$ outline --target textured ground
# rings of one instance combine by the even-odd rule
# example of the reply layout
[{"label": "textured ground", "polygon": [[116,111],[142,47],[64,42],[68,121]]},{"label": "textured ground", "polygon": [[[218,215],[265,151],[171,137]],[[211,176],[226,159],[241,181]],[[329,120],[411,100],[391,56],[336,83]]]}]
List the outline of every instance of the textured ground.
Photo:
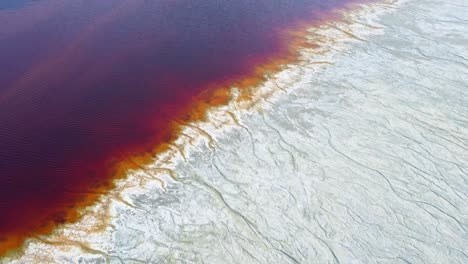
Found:
[{"label": "textured ground", "polygon": [[[37,260],[64,263],[375,263],[468,263],[468,85],[468,2],[461,0],[410,0],[396,8],[392,5],[381,5],[375,8],[389,11],[375,20],[360,19],[362,30],[334,29],[348,37],[347,46],[332,56],[305,53],[302,66],[293,66],[265,85],[276,86],[284,90],[263,101],[262,110],[251,112],[226,108],[225,119],[221,115],[213,116],[214,123],[227,123],[221,127],[206,125],[187,127],[187,136],[198,133],[202,139],[186,150],[180,149],[180,158],[163,169],[161,160],[145,173],[172,171],[174,178],[164,177],[164,188],[155,180],[145,181],[144,188],[131,188],[112,204],[112,220],[103,230],[92,232],[80,230],[79,226],[72,226],[55,237],[31,242],[19,263]],[[310,36],[323,37],[332,31],[312,31]],[[129,180],[147,176],[142,172],[137,172]],[[335,42],[328,49],[339,47]]]}]

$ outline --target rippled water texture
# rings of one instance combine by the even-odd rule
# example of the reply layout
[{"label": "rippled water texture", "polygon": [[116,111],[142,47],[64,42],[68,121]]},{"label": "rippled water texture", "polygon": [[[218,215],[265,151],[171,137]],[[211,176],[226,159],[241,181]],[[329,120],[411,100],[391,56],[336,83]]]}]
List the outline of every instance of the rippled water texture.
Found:
[{"label": "rippled water texture", "polygon": [[0,10],[5,9],[12,9],[19,8],[24,6],[28,3],[34,0],[2,0],[0,3]]},{"label": "rippled water texture", "polygon": [[208,0],[204,1],[172,0],[151,1],[147,0],[81,1],[43,0],[39,1],[3,1],[0,5],[0,215],[0,253],[6,248],[16,246],[27,236],[35,232],[45,232],[55,225],[76,218],[74,207],[88,203],[90,198],[111,186],[110,179],[118,173],[115,164],[135,155],[152,151],[159,143],[169,139],[174,132],[170,120],[185,118],[190,105],[201,92],[254,74],[256,66],[290,55],[284,31],[301,25],[328,18],[329,11],[351,1],[339,0],[330,1],[308,0],[283,1],[279,0]]}]

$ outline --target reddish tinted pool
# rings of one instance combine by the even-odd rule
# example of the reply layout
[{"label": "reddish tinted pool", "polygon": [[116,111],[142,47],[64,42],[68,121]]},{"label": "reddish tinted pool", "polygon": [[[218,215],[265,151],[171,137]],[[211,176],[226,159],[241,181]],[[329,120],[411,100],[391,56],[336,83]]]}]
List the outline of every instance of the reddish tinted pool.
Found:
[{"label": "reddish tinted pool", "polygon": [[23,1],[4,1],[0,7],[0,255],[8,248],[17,247],[27,236],[50,231],[55,225],[76,219],[75,208],[91,203],[100,192],[112,187],[112,179],[120,175],[117,164],[122,164],[130,158],[146,153],[153,153],[160,144],[174,136],[173,119],[188,119],[193,101],[200,100],[200,93],[253,75],[256,67],[290,55],[285,30],[297,27],[304,22],[312,22],[327,18],[330,10],[344,5],[348,0],[159,0],[72,0],[43,0]]}]

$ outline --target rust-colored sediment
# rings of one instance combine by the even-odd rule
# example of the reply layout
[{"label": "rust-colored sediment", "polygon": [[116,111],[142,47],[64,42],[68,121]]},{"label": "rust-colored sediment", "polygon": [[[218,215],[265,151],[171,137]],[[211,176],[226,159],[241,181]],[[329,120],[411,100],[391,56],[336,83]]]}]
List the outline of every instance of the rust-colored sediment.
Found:
[{"label": "rust-colored sediment", "polygon": [[[254,88],[264,82],[266,78],[282,69],[285,65],[297,62],[300,48],[312,48],[318,45],[307,41],[306,37],[308,33],[307,29],[325,22],[338,20],[339,16],[334,7],[314,14],[309,20],[305,19],[286,26],[280,30],[278,41],[281,48],[266,57],[255,59],[247,64],[248,70],[239,74],[230,75],[223,79],[205,85],[197,92],[184,97],[177,109],[171,112],[170,119],[163,119],[166,123],[164,127],[157,130],[157,134],[143,144],[132,146],[129,151],[115,152],[105,160],[105,171],[100,172],[107,176],[90,179],[94,181],[91,185],[89,181],[78,181],[74,183],[83,186],[75,186],[75,190],[85,190],[87,191],[66,196],[67,201],[62,206],[58,206],[47,216],[41,219],[41,223],[33,222],[9,231],[0,235],[0,256],[17,252],[28,238],[49,234],[63,224],[76,222],[81,216],[82,209],[93,205],[104,194],[115,187],[115,180],[125,178],[127,171],[144,167],[154,161],[154,156],[171,148],[171,144],[179,135],[184,124],[204,120],[207,112],[210,108],[227,104],[231,99],[231,87],[235,86],[241,93],[237,100],[251,101]],[[346,5],[342,3],[337,7],[341,9],[352,8],[350,4]]]}]

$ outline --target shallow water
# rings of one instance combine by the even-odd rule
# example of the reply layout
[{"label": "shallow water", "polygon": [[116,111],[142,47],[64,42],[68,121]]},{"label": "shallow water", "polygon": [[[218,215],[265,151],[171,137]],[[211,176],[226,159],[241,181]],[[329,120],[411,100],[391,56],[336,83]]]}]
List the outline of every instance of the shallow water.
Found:
[{"label": "shallow water", "polygon": [[30,2],[35,1],[37,0],[4,0],[0,2],[0,10],[5,9],[3,10],[11,9],[15,9],[23,7],[29,3]]},{"label": "shallow water", "polygon": [[254,75],[257,66],[278,59],[290,58],[288,30],[329,17],[331,10],[350,2],[345,0],[325,1],[282,1],[278,0],[204,1],[177,0],[149,1],[140,0],[82,1],[43,0],[39,1],[2,1],[0,15],[0,210],[0,245],[15,245],[25,237],[39,230],[48,231],[53,225],[76,219],[74,206],[87,203],[87,196],[94,197],[112,186],[111,179],[118,173],[116,164],[143,153],[150,153],[162,142],[170,140],[174,132],[171,120],[186,120],[191,112],[189,105],[208,89],[229,85],[236,80]]}]

